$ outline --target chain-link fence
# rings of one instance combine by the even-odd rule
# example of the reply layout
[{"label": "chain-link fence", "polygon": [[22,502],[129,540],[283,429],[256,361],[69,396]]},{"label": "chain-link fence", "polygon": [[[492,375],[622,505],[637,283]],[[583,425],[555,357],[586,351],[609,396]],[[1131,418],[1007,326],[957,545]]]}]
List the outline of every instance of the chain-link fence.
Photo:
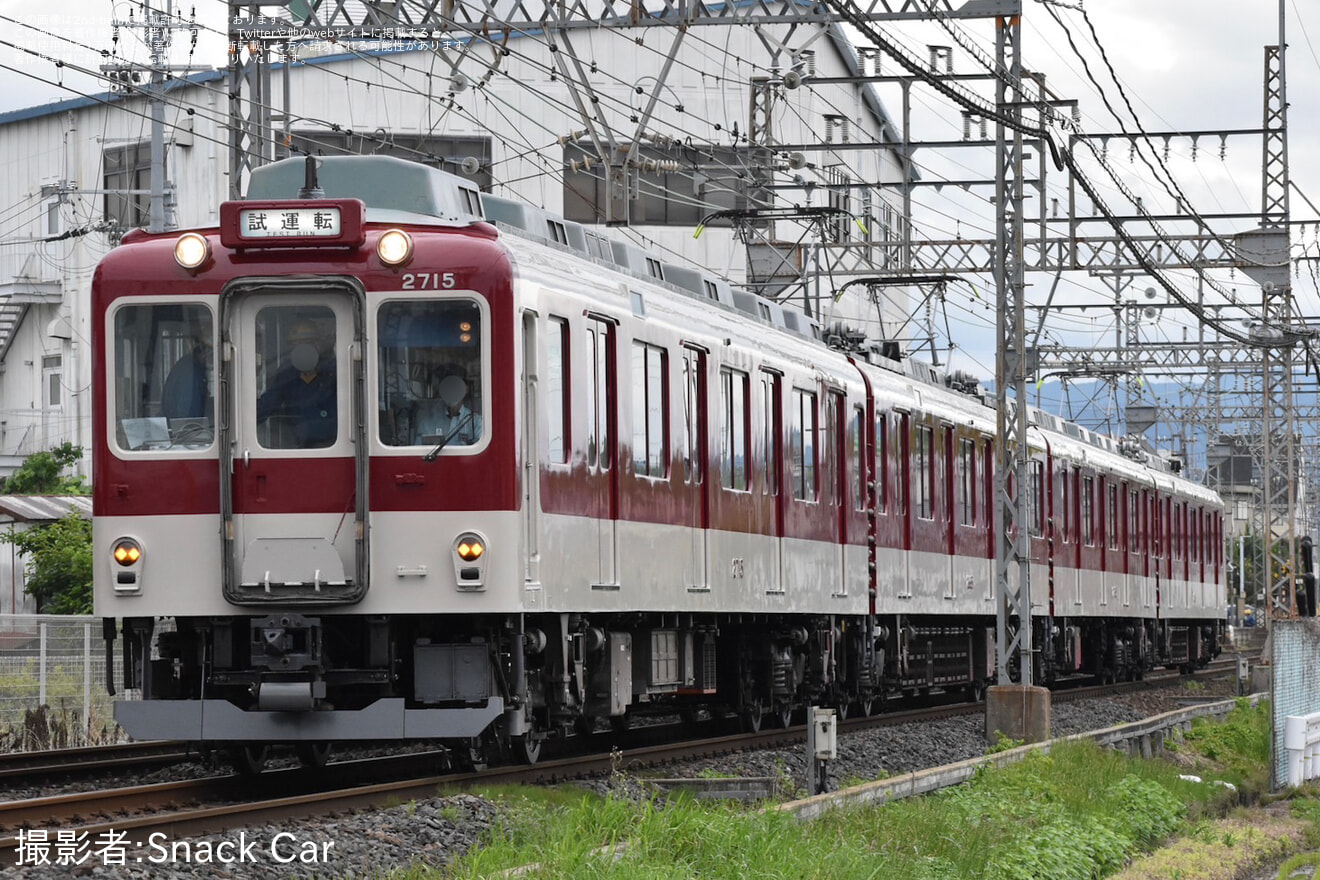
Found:
[{"label": "chain-link fence", "polygon": [[[106,657],[101,618],[87,616],[22,615],[0,615],[0,751],[70,747],[115,742],[124,738],[114,721],[111,696],[106,691]],[[114,659],[114,682],[122,688],[122,653],[116,649]]]}]

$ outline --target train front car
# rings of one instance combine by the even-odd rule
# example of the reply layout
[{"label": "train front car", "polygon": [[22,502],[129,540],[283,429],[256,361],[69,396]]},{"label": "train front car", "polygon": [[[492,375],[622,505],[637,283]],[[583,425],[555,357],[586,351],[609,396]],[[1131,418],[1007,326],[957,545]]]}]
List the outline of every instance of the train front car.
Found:
[{"label": "train front car", "polygon": [[280,162],[254,173],[248,201],[223,204],[219,229],[157,235],[133,233],[98,266],[93,286],[95,324],[95,604],[109,645],[119,637],[125,661],[121,688],[140,690],[141,699],[117,702],[116,718],[131,736],[227,744],[247,766],[258,765],[266,743],[297,743],[305,762],[322,760],[329,740],[431,738],[464,744],[494,729],[536,748],[517,696],[495,683],[521,680],[520,670],[494,668],[515,655],[517,586],[521,584],[515,376],[518,365],[510,264],[493,228],[482,222],[478,190],[460,180],[416,164],[377,157],[323,159],[318,182],[332,197],[310,198],[301,160]]}]

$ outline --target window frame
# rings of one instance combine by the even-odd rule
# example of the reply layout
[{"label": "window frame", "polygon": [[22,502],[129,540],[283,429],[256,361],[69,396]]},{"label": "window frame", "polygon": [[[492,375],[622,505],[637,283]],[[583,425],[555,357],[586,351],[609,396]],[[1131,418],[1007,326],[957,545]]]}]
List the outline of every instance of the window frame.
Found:
[{"label": "window frame", "polygon": [[1106,487],[1106,537],[1105,542],[1108,550],[1119,550],[1119,544],[1119,486],[1114,480],[1108,479],[1105,481]]},{"label": "window frame", "polygon": [[914,517],[928,522],[934,519],[934,503],[935,457],[934,426],[917,423],[915,427],[915,440],[913,454],[915,465],[913,469],[913,491],[912,501]]},{"label": "window frame", "polygon": [[1038,459],[1031,459],[1029,463],[1029,485],[1030,489],[1029,500],[1029,534],[1033,537],[1044,537],[1046,489],[1045,461]]},{"label": "window frame", "polygon": [[[119,443],[118,430],[121,419],[119,387],[121,383],[117,366],[123,340],[117,324],[120,315],[129,309],[149,307],[197,307],[203,309],[209,322],[213,351],[218,345],[218,317],[215,303],[206,299],[183,298],[172,296],[136,296],[122,298],[111,305],[105,316],[106,339],[113,342],[105,347],[104,364],[109,380],[106,391],[105,441],[115,456],[123,458],[184,457],[214,457],[220,402],[215,393],[218,388],[218,365],[213,357],[210,370],[212,441],[204,446],[177,446],[134,449]],[[168,365],[165,373],[160,378],[160,393],[168,377]],[[165,359],[171,366],[176,362],[176,358],[170,357]]]},{"label": "window frame", "polygon": [[[544,382],[547,438],[546,461],[552,465],[566,465],[570,463],[572,450],[572,350],[569,319],[552,314],[547,316],[546,342],[546,376]],[[556,350],[559,370],[559,386],[557,390],[551,383],[553,360]],[[556,427],[560,433],[560,447],[556,456],[555,437]]]},{"label": "window frame", "polygon": [[[372,389],[369,393],[378,397],[373,403],[378,414],[386,403],[378,398],[381,392],[383,328],[382,317],[391,306],[416,306],[428,303],[466,303],[471,305],[479,315],[479,337],[477,341],[477,364],[480,386],[475,392],[470,389],[470,397],[480,402],[481,433],[472,444],[451,443],[446,445],[440,454],[445,456],[474,454],[484,450],[491,441],[492,434],[491,357],[491,313],[487,300],[472,290],[428,291],[426,296],[409,297],[393,295],[382,299],[369,308],[372,333],[370,345],[372,368],[376,378],[369,383]],[[427,443],[386,443],[379,418],[374,418],[375,441],[387,452],[394,454],[415,452],[419,448],[431,448]]]},{"label": "window frame", "polygon": [[1080,501],[1080,538],[1083,545],[1089,547],[1096,546],[1094,509],[1095,505],[1095,476],[1082,473],[1081,478]]},{"label": "window frame", "polygon": [[820,425],[819,396],[816,391],[793,386],[791,395],[792,409],[790,423],[790,475],[793,485],[793,500],[815,503],[819,501],[819,463]]},{"label": "window frame", "polygon": [[[632,392],[633,398],[632,465],[635,476],[658,480],[667,480],[669,476],[670,442],[669,435],[669,388],[668,349],[640,339],[634,339],[632,349]],[[639,466],[639,438],[643,447]],[[652,415],[658,416],[658,424],[653,422]],[[639,355],[642,359],[639,372]],[[658,402],[652,399],[658,394]]]},{"label": "window frame", "polygon": [[971,437],[958,437],[957,479],[959,487],[959,524],[966,527],[974,527],[977,523],[976,489],[977,485],[976,452],[976,439]]},{"label": "window frame", "polygon": [[[727,491],[750,492],[752,487],[750,420],[750,378],[747,372],[731,366],[720,365],[720,472],[722,488]],[[741,446],[741,465],[736,451]]]},{"label": "window frame", "polygon": [[[150,140],[144,140],[139,142],[107,146],[102,152],[102,168],[101,177],[105,191],[102,206],[104,220],[118,225],[120,231],[147,226],[150,219],[150,195],[145,192],[131,193],[130,190],[150,190],[151,154]],[[111,170],[112,154],[120,157],[115,168]]]}]

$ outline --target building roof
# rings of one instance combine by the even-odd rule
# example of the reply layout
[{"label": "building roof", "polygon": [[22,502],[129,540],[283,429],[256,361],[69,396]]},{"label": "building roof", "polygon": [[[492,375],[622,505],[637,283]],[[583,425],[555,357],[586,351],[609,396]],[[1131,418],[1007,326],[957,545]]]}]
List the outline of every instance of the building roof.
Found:
[{"label": "building roof", "polygon": [[[137,97],[137,95],[127,96],[111,92],[100,92],[0,113],[0,125],[45,117],[68,111],[121,102],[127,97]],[[164,90],[168,92],[191,85],[217,81],[224,78],[225,70],[205,70],[189,74],[181,79],[169,80]]]},{"label": "building roof", "polygon": [[0,521],[27,522],[48,522],[61,519],[73,511],[83,518],[90,518],[92,514],[92,500],[90,496],[68,495],[61,496],[45,495],[0,495]]}]

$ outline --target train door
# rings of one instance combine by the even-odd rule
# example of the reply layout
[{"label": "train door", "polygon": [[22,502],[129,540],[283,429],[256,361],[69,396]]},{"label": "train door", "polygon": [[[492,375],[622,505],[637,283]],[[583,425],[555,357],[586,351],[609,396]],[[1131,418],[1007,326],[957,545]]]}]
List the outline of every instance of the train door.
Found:
[{"label": "train door", "polygon": [[845,549],[848,537],[848,519],[851,509],[848,475],[847,432],[847,408],[844,393],[831,390],[828,394],[827,415],[830,433],[828,449],[833,461],[833,469],[831,475],[833,481],[832,498],[835,505],[836,532],[835,559],[836,578],[831,592],[836,596],[847,596],[848,575]]},{"label": "train door", "polygon": [[[540,367],[538,345],[537,314],[528,310],[523,317],[523,364],[525,373],[523,385],[523,416],[522,436],[524,528],[523,535],[524,582],[528,585],[539,584],[539,552],[541,535],[540,468],[540,428],[538,407]],[[553,347],[557,343],[562,343],[562,337],[550,338],[559,327],[552,322],[546,343]],[[559,440],[562,445],[562,427]]]},{"label": "train door", "polygon": [[937,504],[942,505],[942,520],[945,531],[945,554],[947,561],[947,574],[944,579],[946,600],[953,600],[957,598],[955,557],[957,551],[955,537],[955,461],[954,428],[950,425],[943,425],[941,431],[942,435],[941,452],[944,459],[940,468],[942,488],[937,494]]},{"label": "train door", "polygon": [[689,488],[688,523],[691,538],[690,561],[688,565],[687,585],[691,589],[701,591],[709,588],[708,534],[710,511],[709,484],[707,478],[708,452],[707,440],[706,351],[696,347],[685,347],[682,352],[683,408],[685,482]]},{"label": "train door", "polygon": [[996,598],[996,558],[998,538],[995,523],[995,513],[1000,501],[994,491],[995,481],[996,453],[993,440],[988,438],[983,441],[981,497],[985,500],[981,507],[984,512],[985,530],[985,557],[989,562],[989,576],[985,579],[986,587],[982,599],[987,603],[993,603]]},{"label": "train door", "polygon": [[290,602],[326,603],[358,601],[366,591],[367,473],[362,359],[363,295],[350,280],[318,279],[314,282],[257,280],[230,285],[221,300],[222,351],[220,356],[222,485],[221,497],[225,547],[225,597],[235,603]]},{"label": "train door", "polygon": [[912,548],[913,544],[912,475],[911,457],[912,453],[911,418],[909,413],[904,412],[899,415],[898,438],[898,509],[901,520],[902,542],[906,570],[899,586],[897,595],[901,598],[911,598],[913,594]]},{"label": "train door", "polygon": [[598,577],[592,586],[601,587],[618,586],[616,526],[618,506],[617,423],[617,387],[615,321],[601,317],[589,317],[586,329],[587,388],[584,395],[587,403],[587,481],[592,498],[592,516],[597,524],[597,539],[599,564]]},{"label": "train door", "polygon": [[761,374],[763,414],[765,429],[765,493],[769,496],[773,509],[770,525],[774,542],[772,582],[766,586],[768,592],[783,592],[785,581],[783,567],[783,539],[785,524],[785,505],[782,491],[784,458],[782,444],[783,428],[782,377],[778,372],[763,370]]}]

